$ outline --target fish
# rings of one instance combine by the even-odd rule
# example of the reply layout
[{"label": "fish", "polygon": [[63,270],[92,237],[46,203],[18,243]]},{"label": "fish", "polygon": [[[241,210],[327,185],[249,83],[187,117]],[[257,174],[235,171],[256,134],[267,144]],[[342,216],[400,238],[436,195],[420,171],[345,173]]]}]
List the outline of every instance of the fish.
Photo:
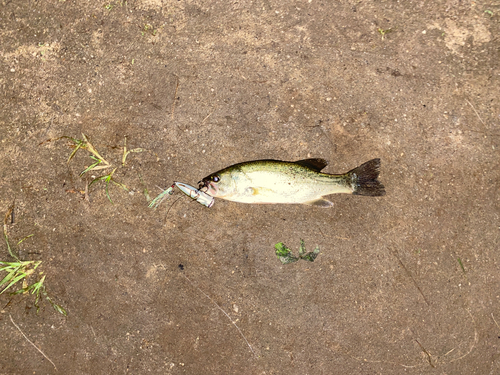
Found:
[{"label": "fish", "polygon": [[329,164],[325,159],[315,158],[292,162],[276,160],[261,160],[238,163],[211,174],[199,181],[199,189],[211,196],[235,202],[254,204],[303,204],[327,208],[334,204],[323,196],[340,193],[366,196],[385,196],[385,189],[382,183],[377,180],[381,163],[379,158],[373,159],[344,174],[329,174],[320,172]]}]

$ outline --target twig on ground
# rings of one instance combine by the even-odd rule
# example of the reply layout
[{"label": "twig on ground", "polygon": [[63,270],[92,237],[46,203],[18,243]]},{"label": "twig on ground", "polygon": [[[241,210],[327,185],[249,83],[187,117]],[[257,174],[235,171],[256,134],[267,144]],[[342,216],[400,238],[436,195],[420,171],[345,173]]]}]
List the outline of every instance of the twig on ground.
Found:
[{"label": "twig on ground", "polygon": [[471,103],[469,100],[465,99],[467,102],[472,108],[483,125],[485,125],[485,124],[480,116],[473,105]]},{"label": "twig on ground", "polygon": [[14,321],[11,315],[9,315],[10,319],[13,324],[19,331],[27,341],[49,361],[54,367],[57,371],[57,368],[53,361],[46,355],[43,352],[43,351],[36,346],[23,332],[20,328]]}]

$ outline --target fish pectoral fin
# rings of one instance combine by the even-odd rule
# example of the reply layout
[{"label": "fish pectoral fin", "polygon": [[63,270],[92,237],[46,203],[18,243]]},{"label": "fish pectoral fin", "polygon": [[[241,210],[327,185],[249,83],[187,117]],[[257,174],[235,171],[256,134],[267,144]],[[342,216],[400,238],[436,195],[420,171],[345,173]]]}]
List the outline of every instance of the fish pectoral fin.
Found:
[{"label": "fish pectoral fin", "polygon": [[245,189],[245,195],[249,196],[264,195],[268,192],[273,192],[272,190],[267,188],[261,187],[249,187]]},{"label": "fish pectoral fin", "polygon": [[316,200],[305,202],[303,203],[305,204],[320,207],[324,208],[328,208],[333,206],[333,204],[332,202],[322,198]]}]

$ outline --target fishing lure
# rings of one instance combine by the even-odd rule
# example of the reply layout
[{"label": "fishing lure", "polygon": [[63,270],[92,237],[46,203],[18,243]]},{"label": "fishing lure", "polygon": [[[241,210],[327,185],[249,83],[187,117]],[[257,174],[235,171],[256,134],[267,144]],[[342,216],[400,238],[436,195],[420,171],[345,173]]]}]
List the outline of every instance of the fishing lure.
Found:
[{"label": "fishing lure", "polygon": [[198,189],[192,186],[179,182],[175,182],[174,185],[178,187],[181,191],[193,199],[194,199],[199,203],[209,208],[213,206],[214,202],[215,201],[213,197]]},{"label": "fishing lure", "polygon": [[209,208],[213,206],[214,202],[214,198],[202,191],[194,187],[184,183],[178,182],[174,182],[169,188],[165,190],[156,197],[149,205],[150,208],[157,208],[165,198],[166,195],[172,195],[174,187],[176,186],[184,193],[201,204]]}]

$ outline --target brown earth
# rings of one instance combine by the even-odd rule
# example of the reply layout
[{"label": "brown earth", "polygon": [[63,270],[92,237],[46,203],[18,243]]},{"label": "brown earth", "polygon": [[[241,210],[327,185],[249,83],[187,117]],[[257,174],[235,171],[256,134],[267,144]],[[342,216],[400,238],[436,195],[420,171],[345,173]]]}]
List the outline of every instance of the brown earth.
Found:
[{"label": "brown earth", "polygon": [[[15,200],[14,220],[7,223],[12,244],[33,233],[17,249],[22,259],[41,260],[48,294],[69,312],[65,318],[45,300],[37,314],[32,295],[0,295],[0,374],[500,374],[499,152],[500,142],[500,4],[494,1],[195,1],[147,0],[123,2],[51,0],[39,1],[3,0],[0,4],[0,178],[0,210],[5,213]],[[315,156],[329,160],[328,173],[342,173],[376,156],[382,159],[381,179],[388,190],[385,197],[334,196],[332,210],[298,205],[246,205],[219,200],[209,209],[178,193],[156,211],[148,209],[144,188],[153,197],[175,180],[195,185],[204,176],[236,162],[259,159],[297,160]],[[88,203],[82,193],[90,179],[109,173],[112,168],[79,175],[92,161],[83,149],[67,164],[71,143],[61,135],[81,139],[83,132],[115,170],[113,178],[129,188],[129,193],[110,183],[108,201],[103,180],[91,186]],[[322,251],[314,263],[302,261],[282,266],[274,253],[274,245],[281,241],[296,251],[302,238],[310,251],[317,244]],[[141,148],[146,152],[128,154],[125,167],[121,163],[125,136],[128,149]],[[5,244],[0,247],[1,261],[11,261]],[[29,338],[58,368],[54,366],[25,339]]]}]

